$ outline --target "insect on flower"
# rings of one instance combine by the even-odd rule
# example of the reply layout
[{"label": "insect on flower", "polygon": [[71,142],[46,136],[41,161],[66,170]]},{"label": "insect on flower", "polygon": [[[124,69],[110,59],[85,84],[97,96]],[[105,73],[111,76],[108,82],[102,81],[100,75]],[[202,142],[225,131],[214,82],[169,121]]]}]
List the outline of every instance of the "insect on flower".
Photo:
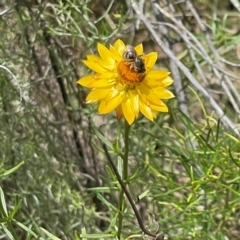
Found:
[{"label": "insect on flower", "polygon": [[86,99],[86,103],[94,103],[99,102],[98,112],[101,114],[107,114],[114,110],[115,110],[118,121],[123,117],[127,120],[128,124],[132,124],[139,115],[141,113],[150,120],[153,121],[156,117],[158,112],[168,112],[168,107],[163,101],[174,97],[173,93],[166,89],[170,85],[173,83],[173,79],[169,75],[171,74],[166,70],[161,70],[153,69],[157,58],[157,52],[152,52],[147,54],[143,54],[143,47],[141,43],[134,47],[126,45],[120,38],[115,43],[108,48],[102,44],[98,43],[97,47],[99,56],[93,55],[87,55],[87,59],[82,62],[89,68],[94,71],[94,73],[83,77],[78,80],[77,83],[83,86],[91,89],[91,90]]},{"label": "insect on flower", "polygon": [[143,59],[140,57],[143,55],[137,55],[137,53],[133,46],[129,45],[126,47],[126,51],[123,54],[123,58],[127,60],[127,64],[129,64],[131,65],[130,68],[135,70],[136,72],[141,73],[145,73],[146,71],[145,67],[145,63]]}]

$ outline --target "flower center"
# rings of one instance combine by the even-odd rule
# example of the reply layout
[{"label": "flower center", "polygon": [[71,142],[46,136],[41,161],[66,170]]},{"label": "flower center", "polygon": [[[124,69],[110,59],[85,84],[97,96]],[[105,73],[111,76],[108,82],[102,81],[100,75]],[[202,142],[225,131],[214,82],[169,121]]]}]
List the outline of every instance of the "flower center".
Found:
[{"label": "flower center", "polygon": [[120,76],[120,82],[123,84],[125,84],[130,87],[134,87],[135,86],[143,81],[146,75],[145,71],[145,67],[144,60],[143,60],[139,57],[138,57],[134,59],[125,59],[121,61],[118,65],[118,72]]}]

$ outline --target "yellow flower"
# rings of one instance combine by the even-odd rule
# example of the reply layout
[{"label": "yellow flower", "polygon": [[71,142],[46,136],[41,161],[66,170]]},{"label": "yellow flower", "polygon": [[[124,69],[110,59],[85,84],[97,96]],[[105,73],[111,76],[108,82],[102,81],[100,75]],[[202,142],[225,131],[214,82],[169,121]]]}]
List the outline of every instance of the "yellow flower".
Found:
[{"label": "yellow flower", "polygon": [[147,118],[153,121],[156,116],[157,111],[164,112],[168,112],[168,108],[161,99],[169,99],[175,96],[165,88],[173,83],[173,79],[169,76],[170,72],[163,70],[154,70],[153,67],[157,59],[157,52],[152,52],[143,56],[143,49],[142,44],[137,45],[135,48],[127,46],[119,38],[108,50],[104,45],[100,44],[97,46],[100,57],[93,55],[88,55],[86,60],[83,61],[86,66],[95,72],[95,74],[83,77],[77,81],[77,83],[92,90],[86,98],[87,103],[91,103],[100,102],[98,110],[100,114],[107,114],[116,109],[117,118],[120,119],[124,116],[128,123],[132,124],[139,115],[139,111]]}]

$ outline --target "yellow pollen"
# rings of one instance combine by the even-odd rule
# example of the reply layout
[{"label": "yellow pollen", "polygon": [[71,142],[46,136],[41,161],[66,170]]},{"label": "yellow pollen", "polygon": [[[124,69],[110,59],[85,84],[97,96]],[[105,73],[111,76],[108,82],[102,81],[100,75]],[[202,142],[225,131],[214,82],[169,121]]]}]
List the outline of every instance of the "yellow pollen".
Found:
[{"label": "yellow pollen", "polygon": [[122,60],[118,65],[118,71],[120,76],[120,80],[122,83],[132,87],[137,85],[138,84],[143,81],[146,75],[145,73],[139,73],[135,70],[134,66],[134,62],[132,62],[128,60]]}]

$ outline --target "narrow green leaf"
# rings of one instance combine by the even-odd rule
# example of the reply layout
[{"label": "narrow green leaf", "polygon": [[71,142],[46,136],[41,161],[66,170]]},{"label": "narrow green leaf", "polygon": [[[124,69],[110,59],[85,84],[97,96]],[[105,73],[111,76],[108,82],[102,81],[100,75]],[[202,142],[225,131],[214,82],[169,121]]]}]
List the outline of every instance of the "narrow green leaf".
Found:
[{"label": "narrow green leaf", "polygon": [[6,228],[6,225],[2,225],[2,227],[4,231],[9,238],[10,240],[14,240],[14,238],[10,231]]},{"label": "narrow green leaf", "polygon": [[20,207],[21,205],[21,203],[22,201],[18,199],[18,197],[16,194],[15,200],[14,207],[12,211],[11,211],[9,215],[12,220]]},{"label": "narrow green leaf", "polygon": [[16,220],[14,220],[14,224],[15,223],[20,227],[26,231],[26,232],[30,234],[36,238],[38,237],[36,233],[34,232],[29,228],[20,222],[19,222]]},{"label": "narrow green leaf", "polygon": [[49,237],[53,240],[61,240],[61,239],[55,236],[49,232],[45,229],[40,227],[41,230]]},{"label": "narrow green leaf", "polygon": [[0,175],[0,179],[1,178],[5,177],[13,173],[18,170],[21,166],[25,164],[25,162],[23,161],[19,163],[19,164],[12,168],[6,171]]},{"label": "narrow green leaf", "polygon": [[147,196],[150,190],[150,189],[147,190],[143,192],[143,193],[138,196],[139,201],[140,200],[146,196]]},{"label": "narrow green leaf", "polygon": [[113,190],[117,190],[119,188],[113,187],[94,187],[96,188],[91,188],[87,189],[90,191],[97,192],[102,192],[109,193]]},{"label": "narrow green leaf", "polygon": [[108,207],[114,209],[116,211],[117,211],[116,207],[115,207],[109,202],[99,193],[97,193],[97,198],[107,205]]},{"label": "narrow green leaf", "polygon": [[104,142],[107,146],[113,150],[112,143],[108,141],[106,137],[98,130],[100,129],[97,129],[93,124],[92,127],[94,132],[98,137],[98,138],[102,140],[102,142]]},{"label": "narrow green leaf", "polygon": [[80,234],[80,237],[90,239],[98,239],[110,237],[114,237],[114,235],[112,234]]},{"label": "narrow green leaf", "polygon": [[0,210],[1,208],[1,213],[4,217],[8,217],[8,215],[6,203],[4,193],[1,187],[0,188],[0,197],[1,201],[0,204],[1,202]]}]

